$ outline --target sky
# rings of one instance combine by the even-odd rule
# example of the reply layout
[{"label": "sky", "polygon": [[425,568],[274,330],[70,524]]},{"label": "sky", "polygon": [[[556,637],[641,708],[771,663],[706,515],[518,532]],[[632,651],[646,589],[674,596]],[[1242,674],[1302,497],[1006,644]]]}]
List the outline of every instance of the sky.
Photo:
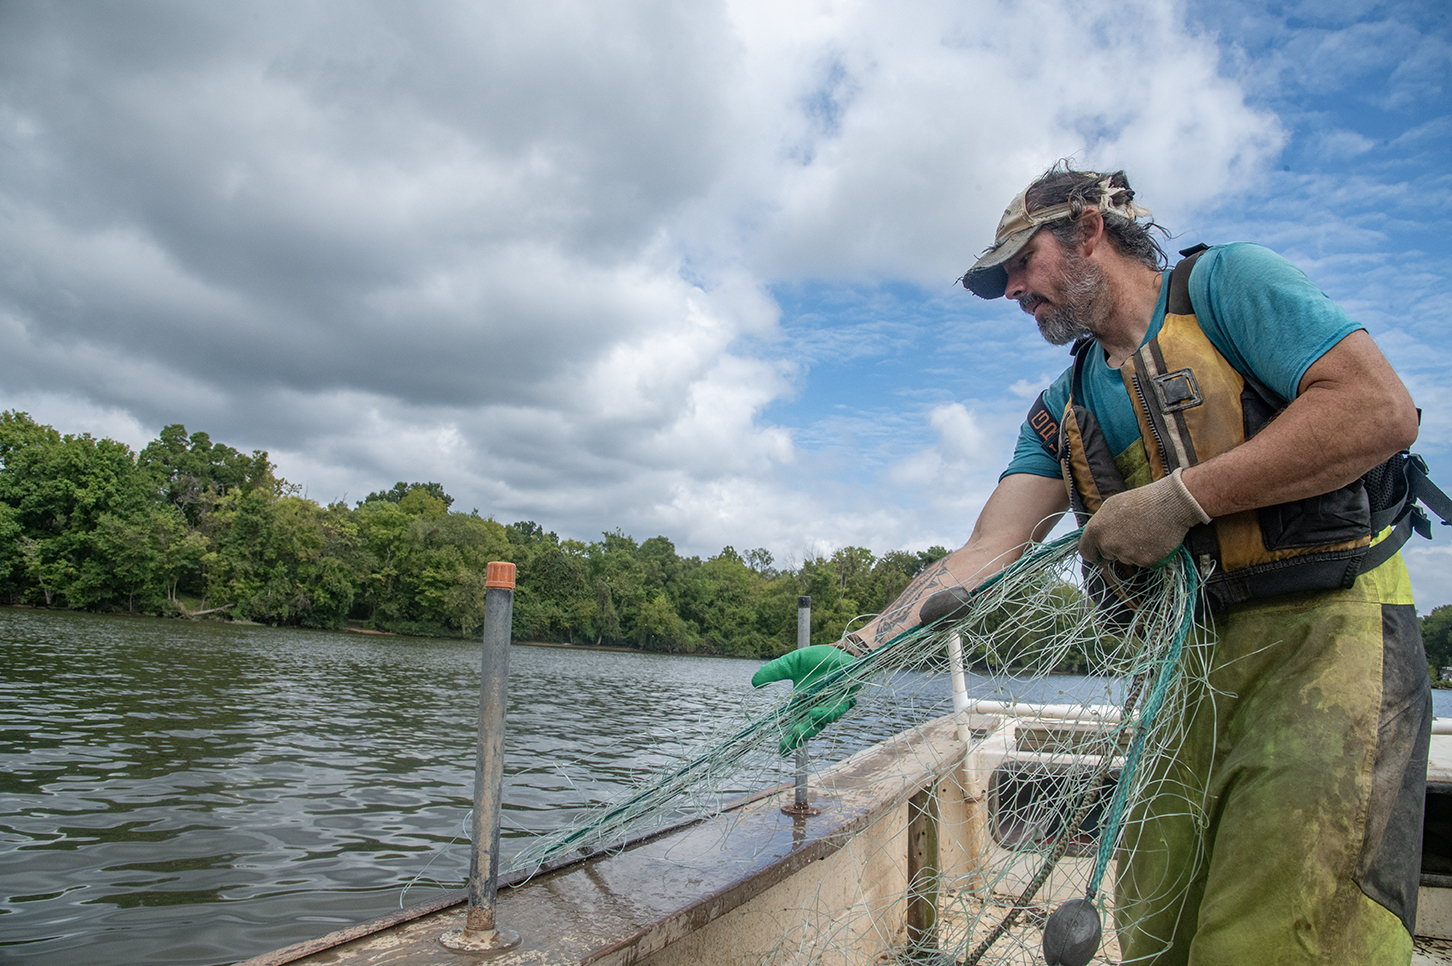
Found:
[{"label": "sky", "polygon": [[[173,422],[243,450],[262,449],[310,499],[354,502],[399,480],[437,481],[466,509],[588,541],[615,527],[640,539],[664,533],[687,555],[765,546],[785,565],[850,544],[878,551],[961,545],[1008,458],[1027,406],[1068,361],[1011,302],[983,302],[953,283],[987,244],[1007,200],[1060,157],[1090,169],[1122,169],[1178,249],[1198,242],[1257,241],[1287,256],[1370,331],[1425,411],[1418,449],[1444,483],[1452,483],[1452,17],[1442,2],[965,0],[877,2],[305,2],[81,4],[2,0],[0,21],[0,408],[140,447]],[[1421,611],[1452,601],[1452,530],[1406,551]]]}]

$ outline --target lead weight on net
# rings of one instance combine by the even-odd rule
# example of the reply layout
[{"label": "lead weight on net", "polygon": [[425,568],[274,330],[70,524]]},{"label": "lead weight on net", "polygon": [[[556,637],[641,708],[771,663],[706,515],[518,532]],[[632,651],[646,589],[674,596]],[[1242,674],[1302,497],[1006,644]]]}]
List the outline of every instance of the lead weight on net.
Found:
[{"label": "lead weight on net", "polygon": [[1043,953],[1047,966],[1086,966],[1098,949],[1102,935],[1102,925],[1098,910],[1088,899],[1077,898],[1067,901],[1051,914],[1043,930]]}]

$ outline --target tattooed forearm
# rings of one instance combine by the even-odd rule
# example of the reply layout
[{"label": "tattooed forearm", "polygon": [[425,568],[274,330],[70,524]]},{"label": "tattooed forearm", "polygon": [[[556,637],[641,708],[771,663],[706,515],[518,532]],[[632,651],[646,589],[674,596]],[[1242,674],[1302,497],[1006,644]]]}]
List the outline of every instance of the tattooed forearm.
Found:
[{"label": "tattooed forearm", "polygon": [[865,653],[919,623],[919,613],[922,603],[936,592],[952,587],[962,586],[970,589],[1016,560],[1022,554],[1023,544],[996,554],[970,541],[969,545],[929,565],[910,582],[903,591],[876,619],[844,638],[843,646],[854,653]]},{"label": "tattooed forearm", "polygon": [[863,630],[871,629],[873,633],[869,647],[885,641],[918,624],[918,613],[921,602],[939,590],[958,585],[959,581],[953,575],[947,566],[948,556],[930,564],[914,578],[876,620]]},{"label": "tattooed forearm", "polygon": [[857,654],[871,650],[919,623],[921,605],[936,592],[957,586],[971,590],[1018,559],[1030,541],[1044,539],[1067,507],[1067,493],[1062,480],[1019,473],[1004,476],[986,502],[966,545],[924,569],[876,619],[844,638],[843,646]]}]

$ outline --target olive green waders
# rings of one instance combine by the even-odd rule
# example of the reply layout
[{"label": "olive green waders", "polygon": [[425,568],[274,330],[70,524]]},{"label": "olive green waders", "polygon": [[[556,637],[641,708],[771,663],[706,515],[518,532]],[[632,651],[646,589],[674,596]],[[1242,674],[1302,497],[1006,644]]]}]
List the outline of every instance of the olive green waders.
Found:
[{"label": "olive green waders", "polygon": [[1215,615],[1208,693],[1194,709],[1178,754],[1160,766],[1149,794],[1128,821],[1121,850],[1115,903],[1123,960],[1166,964],[1407,964],[1412,952],[1431,708],[1430,684],[1405,567],[1399,555],[1359,578],[1350,590],[1290,595],[1234,607]]}]

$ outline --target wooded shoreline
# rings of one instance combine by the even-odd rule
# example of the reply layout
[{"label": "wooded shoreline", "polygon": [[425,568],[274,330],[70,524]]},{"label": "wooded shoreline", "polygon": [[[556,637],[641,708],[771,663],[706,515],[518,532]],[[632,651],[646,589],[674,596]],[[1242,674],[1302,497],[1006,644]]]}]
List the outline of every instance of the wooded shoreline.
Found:
[{"label": "wooded shoreline", "polygon": [[[0,412],[0,603],[328,629],[357,629],[417,636],[471,637],[483,626],[485,564],[493,559],[514,562],[518,569],[512,635],[516,641],[603,646],[652,652],[772,658],[796,646],[796,597],[812,596],[812,643],[835,643],[853,619],[884,610],[923,567],[947,553],[944,547],[883,553],[851,546],[780,569],[764,548],[739,553],[729,545],[710,558],[682,557],[665,535],[638,542],[617,528],[590,542],[562,538],[533,521],[502,523],[477,511],[458,512],[440,483],[401,483],[350,505],[313,502],[276,474],[265,450],[246,454],[173,424],[139,452],[113,440],[62,434],[20,412]],[[1430,667],[1452,666],[1452,608],[1449,604],[1421,618]],[[1079,669],[1072,655],[1063,670]]]},{"label": "wooded shoreline", "polygon": [[531,520],[504,524],[476,511],[460,513],[440,483],[400,483],[355,503],[320,505],[278,476],[265,450],[245,454],[174,424],[138,452],[117,441],[62,433],[19,412],[0,412],[0,602],[80,610],[245,621],[270,625],[341,629],[346,626],[405,635],[471,637],[482,625],[485,564],[492,559],[514,562],[519,572],[512,631],[515,639],[550,644],[585,643],[654,652],[763,657],[784,653],[796,644],[796,597],[813,596],[813,642],[837,641],[850,619],[885,607],[923,566],[947,552],[942,547],[877,554],[852,546],[781,569],[763,548],[740,553],[729,545],[710,558],[682,557],[665,535],[639,542],[617,528],[590,542],[562,538]]}]

